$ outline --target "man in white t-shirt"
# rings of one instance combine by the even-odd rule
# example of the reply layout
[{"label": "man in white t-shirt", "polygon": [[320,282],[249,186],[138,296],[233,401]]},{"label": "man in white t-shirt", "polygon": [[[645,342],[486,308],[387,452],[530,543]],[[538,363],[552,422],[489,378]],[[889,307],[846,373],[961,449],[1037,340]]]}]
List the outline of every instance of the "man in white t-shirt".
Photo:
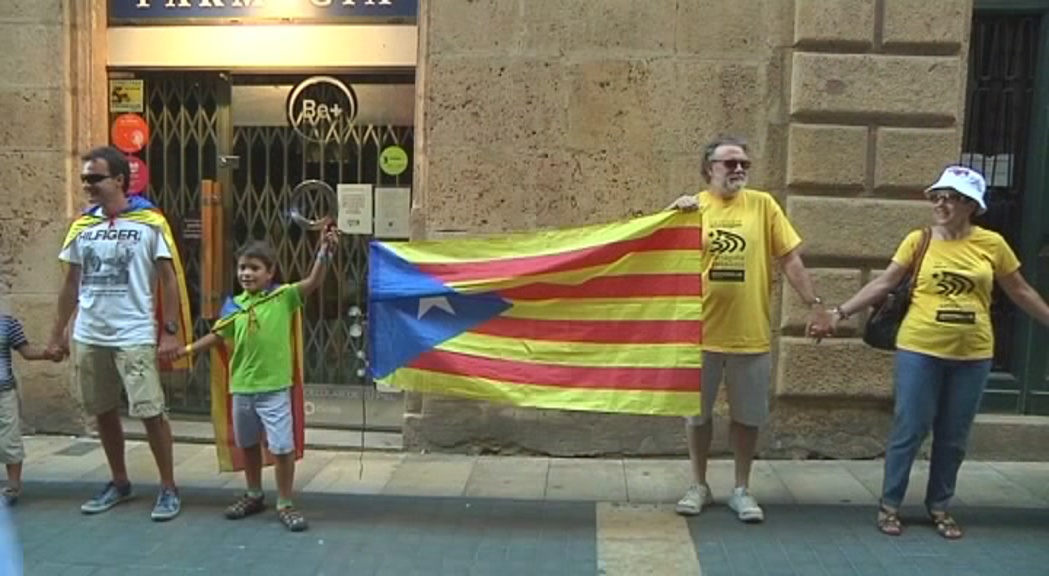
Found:
[{"label": "man in white t-shirt", "polygon": [[[122,388],[127,393],[130,416],[142,419],[159,472],[161,488],[151,516],[156,521],[170,520],[180,513],[180,500],[173,476],[172,439],[157,363],[158,355],[181,347],[177,337],[180,294],[170,246],[155,221],[162,219],[147,200],[126,194],[131,171],[124,155],[112,147],[94,149],[83,157],[81,182],[93,205],[78,219],[59,257],[68,267],[61,293],[50,348],[51,352],[69,354],[65,331],[74,312],[76,317],[72,333],[77,379],[85,410],[96,418],[99,434],[113,478],[99,493],[80,508],[86,514],[101,513],[130,498],[132,493],[125,463],[123,431],[120,416]],[[159,284],[163,323],[158,335],[154,286]],[[150,218],[134,218],[148,211]]]}]

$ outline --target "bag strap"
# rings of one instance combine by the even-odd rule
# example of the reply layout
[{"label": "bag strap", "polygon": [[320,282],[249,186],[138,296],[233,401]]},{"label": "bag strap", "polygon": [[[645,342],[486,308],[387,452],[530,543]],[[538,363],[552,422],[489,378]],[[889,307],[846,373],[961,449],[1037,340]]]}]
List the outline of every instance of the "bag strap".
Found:
[{"label": "bag strap", "polygon": [[919,247],[913,260],[912,264],[908,290],[912,297],[916,286],[919,273],[926,253],[931,242],[932,232],[930,227],[925,227],[922,231],[922,236]]}]

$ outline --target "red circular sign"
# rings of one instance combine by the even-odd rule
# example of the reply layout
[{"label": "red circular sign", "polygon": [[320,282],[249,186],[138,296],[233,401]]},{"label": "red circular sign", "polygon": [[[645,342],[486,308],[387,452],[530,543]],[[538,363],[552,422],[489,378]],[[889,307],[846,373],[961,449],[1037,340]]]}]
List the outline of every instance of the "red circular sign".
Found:
[{"label": "red circular sign", "polygon": [[111,134],[114,146],[126,153],[134,153],[144,148],[148,140],[148,127],[144,119],[138,115],[129,113],[118,116],[114,122]]},{"label": "red circular sign", "polygon": [[149,180],[149,169],[145,162],[134,156],[128,156],[127,159],[130,169],[130,180],[128,188],[128,194],[140,194],[145,191],[148,186]]}]

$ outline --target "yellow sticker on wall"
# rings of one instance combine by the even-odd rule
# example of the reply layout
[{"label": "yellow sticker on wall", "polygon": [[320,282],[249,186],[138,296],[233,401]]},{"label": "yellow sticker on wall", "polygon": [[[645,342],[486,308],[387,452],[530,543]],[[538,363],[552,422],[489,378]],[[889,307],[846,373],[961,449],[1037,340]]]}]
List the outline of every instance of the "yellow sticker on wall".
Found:
[{"label": "yellow sticker on wall", "polygon": [[379,160],[381,170],[386,174],[392,176],[397,176],[403,173],[408,167],[408,156],[406,151],[402,148],[398,146],[390,146],[382,150]]},{"label": "yellow sticker on wall", "polygon": [[109,85],[109,113],[139,113],[143,112],[144,106],[144,80],[110,80]]}]

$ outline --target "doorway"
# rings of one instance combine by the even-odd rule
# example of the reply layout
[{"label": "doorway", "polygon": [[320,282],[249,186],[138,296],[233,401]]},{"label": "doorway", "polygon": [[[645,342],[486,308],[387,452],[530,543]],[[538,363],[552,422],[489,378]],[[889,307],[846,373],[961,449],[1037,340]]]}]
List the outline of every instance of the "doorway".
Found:
[{"label": "doorway", "polygon": [[[319,233],[307,231],[288,220],[295,186],[306,180],[320,180],[335,189],[339,184],[368,184],[378,187],[411,187],[414,128],[414,71],[375,74],[327,73],[323,75],[346,87],[356,109],[353,121],[319,134],[305,134],[289,121],[288,101],[295,89],[316,74],[236,74],[220,72],[168,71],[133,71],[113,75],[143,81],[144,106],[142,115],[149,129],[147,144],[137,155],[148,169],[148,185],[144,193],[164,211],[172,226],[185,267],[196,336],[206,335],[214,318],[215,302],[237,292],[233,255],[238,247],[253,239],[267,240],[277,251],[279,280],[287,282],[306,277],[313,262]],[[376,390],[367,373],[367,257],[369,236],[345,234],[322,288],[309,298],[304,309],[304,356],[308,426],[399,431],[404,414],[401,393]],[[170,407],[176,414],[205,416],[210,410],[210,368],[207,357],[199,357],[189,372],[165,374],[164,383]],[[408,166],[394,174],[380,166],[380,156],[391,146],[407,152]],[[301,209],[318,215],[334,212],[333,200],[321,196],[305,199]],[[210,233],[217,217],[221,231],[218,242]]]}]

